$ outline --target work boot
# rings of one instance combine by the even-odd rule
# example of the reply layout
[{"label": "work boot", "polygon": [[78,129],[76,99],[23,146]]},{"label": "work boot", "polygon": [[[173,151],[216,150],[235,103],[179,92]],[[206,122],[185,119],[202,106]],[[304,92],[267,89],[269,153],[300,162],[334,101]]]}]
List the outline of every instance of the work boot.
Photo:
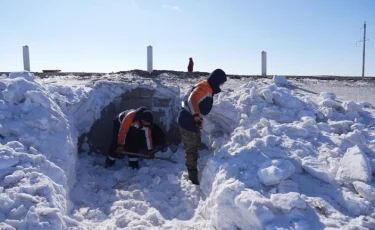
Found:
[{"label": "work boot", "polygon": [[113,166],[115,162],[115,160],[112,160],[107,157],[105,163],[105,168],[108,168]]},{"label": "work boot", "polygon": [[194,184],[197,185],[199,185],[198,176],[198,170],[196,169],[188,169],[189,180]]}]

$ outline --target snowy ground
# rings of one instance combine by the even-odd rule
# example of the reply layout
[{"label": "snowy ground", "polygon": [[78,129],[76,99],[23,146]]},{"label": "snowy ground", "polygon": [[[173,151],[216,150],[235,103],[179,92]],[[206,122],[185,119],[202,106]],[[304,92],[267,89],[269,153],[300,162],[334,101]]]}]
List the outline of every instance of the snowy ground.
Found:
[{"label": "snowy ground", "polygon": [[375,125],[372,93],[374,89],[373,83],[305,80],[293,80],[289,82],[282,78],[250,80],[228,80],[224,92],[216,97],[214,108],[206,120],[203,140],[210,149],[200,151],[201,186],[195,186],[188,181],[184,161],[184,153],[181,147],[176,153],[166,152],[163,156],[171,156],[178,164],[157,160],[143,160],[139,171],[128,169],[125,159],[117,162],[114,168],[106,169],[102,167],[104,156],[99,154],[77,154],[77,139],[81,133],[88,131],[95,120],[99,118],[100,111],[117,96],[142,84],[158,89],[159,84],[180,88],[182,94],[199,79],[177,79],[172,75],[164,74],[156,79],[145,79],[134,76],[110,75],[98,78],[78,78],[74,76],[39,79],[25,73],[16,73],[0,78],[0,229],[207,229],[375,229],[375,185],[372,177],[375,172]]}]

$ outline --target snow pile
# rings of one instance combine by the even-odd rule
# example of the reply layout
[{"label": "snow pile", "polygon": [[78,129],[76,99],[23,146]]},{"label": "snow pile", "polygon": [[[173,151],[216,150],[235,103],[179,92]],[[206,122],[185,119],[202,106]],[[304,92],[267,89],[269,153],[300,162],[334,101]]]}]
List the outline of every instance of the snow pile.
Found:
[{"label": "snow pile", "polygon": [[26,229],[41,229],[45,228],[54,229],[65,229],[71,220],[67,215],[69,206],[67,199],[71,187],[75,182],[76,143],[77,135],[59,106],[52,100],[52,96],[45,87],[35,81],[35,77],[28,72],[11,73],[9,78],[3,78],[0,96],[0,185],[0,220],[7,228]]},{"label": "snow pile", "polygon": [[[188,181],[185,164],[185,154],[181,147],[173,156],[171,151],[159,155],[166,157],[172,156],[177,164],[159,160],[142,160],[138,172],[127,167],[126,159],[118,160],[113,168],[103,168],[105,156],[97,154],[77,156],[77,137],[89,129],[100,116],[102,109],[122,94],[137,87],[155,89],[162,94],[180,96],[177,87],[164,88],[158,79],[149,79],[112,75],[94,79],[68,81],[64,78],[37,79],[31,74],[24,72],[0,78],[0,229],[114,229],[118,228],[143,229],[317,229],[329,228],[336,229],[370,228],[374,226],[375,189],[372,175],[375,171],[375,151],[374,110],[354,101],[338,102],[335,94],[327,93],[316,95],[279,86],[289,85],[281,78],[246,83],[233,92],[227,90],[215,96],[214,108],[206,118],[202,139],[209,149],[200,151],[199,167],[202,185],[196,186]],[[173,123],[171,113],[162,122]]]},{"label": "snow pile", "polygon": [[[276,229],[280,228],[319,229],[328,226],[334,228],[350,228],[354,226],[367,226],[359,219],[368,218],[375,223],[370,214],[375,212],[373,201],[374,187],[372,183],[364,183],[372,180],[372,168],[371,163],[374,158],[374,143],[375,135],[371,127],[374,111],[365,112],[360,103],[348,101],[343,103],[335,101],[336,95],[328,93],[317,95],[305,95],[274,84],[261,84],[247,83],[234,92],[218,96],[215,102],[215,114],[206,118],[214,123],[215,117],[230,117],[232,131],[226,132],[227,136],[216,137],[214,132],[209,132],[206,142],[216,154],[209,160],[202,174],[201,189],[208,198],[198,206],[198,210],[204,217],[211,220],[211,224],[217,229],[243,229],[256,228]],[[239,199],[243,193],[256,195],[248,195],[247,199]],[[251,216],[244,225],[243,216]],[[314,197],[321,197],[329,202],[325,203]],[[230,115],[234,109],[240,116]],[[349,221],[354,216],[356,221]],[[230,111],[228,104],[232,105]],[[221,124],[215,124],[218,128]]]}]

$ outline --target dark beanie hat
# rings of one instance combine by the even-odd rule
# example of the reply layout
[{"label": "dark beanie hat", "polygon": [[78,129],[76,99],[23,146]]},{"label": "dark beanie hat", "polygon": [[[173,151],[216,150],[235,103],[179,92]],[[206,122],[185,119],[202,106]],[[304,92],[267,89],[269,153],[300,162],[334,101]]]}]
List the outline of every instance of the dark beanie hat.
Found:
[{"label": "dark beanie hat", "polygon": [[140,120],[141,120],[152,123],[153,121],[153,116],[151,112],[147,110],[145,110],[142,114]]}]

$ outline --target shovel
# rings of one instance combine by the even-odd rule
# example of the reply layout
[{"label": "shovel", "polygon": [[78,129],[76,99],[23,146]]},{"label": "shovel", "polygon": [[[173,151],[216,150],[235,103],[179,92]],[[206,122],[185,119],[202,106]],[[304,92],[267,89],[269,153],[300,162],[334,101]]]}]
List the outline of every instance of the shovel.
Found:
[{"label": "shovel", "polygon": [[[137,156],[145,158],[151,158],[148,155],[144,154],[137,153],[127,152],[121,152],[125,155],[128,155]],[[178,162],[175,161],[169,158],[155,156],[154,159],[164,160],[165,161],[169,161],[169,162],[177,164]]]}]

